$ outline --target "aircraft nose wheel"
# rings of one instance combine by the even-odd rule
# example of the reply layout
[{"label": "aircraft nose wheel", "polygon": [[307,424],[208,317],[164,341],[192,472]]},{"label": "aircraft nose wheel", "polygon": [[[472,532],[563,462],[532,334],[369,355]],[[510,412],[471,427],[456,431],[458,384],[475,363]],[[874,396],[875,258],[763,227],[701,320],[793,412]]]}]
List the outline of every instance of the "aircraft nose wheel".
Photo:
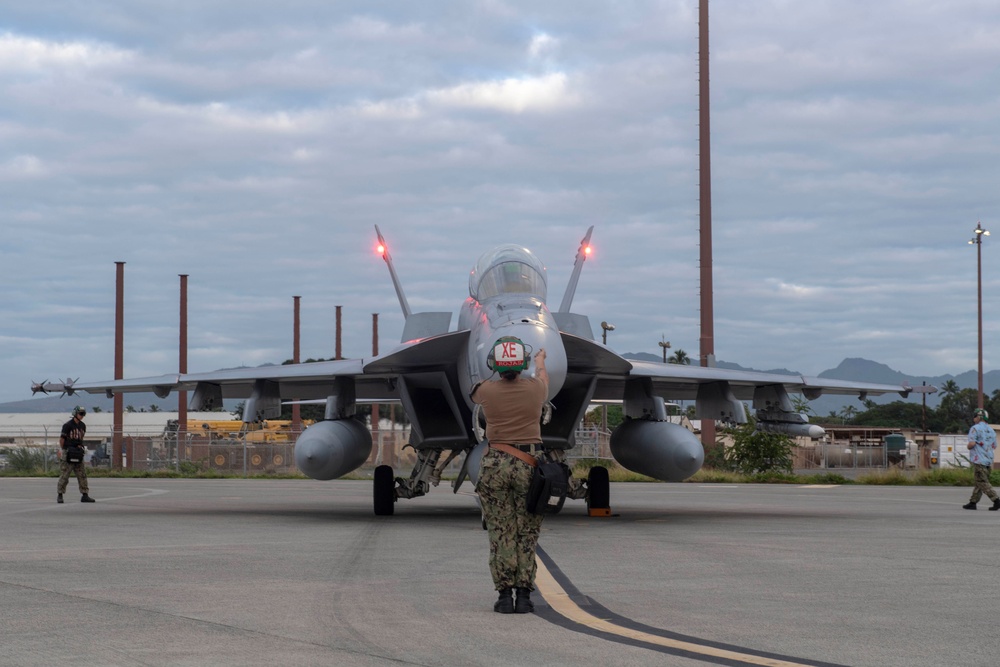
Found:
[{"label": "aircraft nose wheel", "polygon": [[392,467],[387,465],[381,465],[376,467],[374,474],[373,495],[374,513],[378,516],[391,516],[394,512],[394,504],[396,500],[395,493],[395,481]]}]

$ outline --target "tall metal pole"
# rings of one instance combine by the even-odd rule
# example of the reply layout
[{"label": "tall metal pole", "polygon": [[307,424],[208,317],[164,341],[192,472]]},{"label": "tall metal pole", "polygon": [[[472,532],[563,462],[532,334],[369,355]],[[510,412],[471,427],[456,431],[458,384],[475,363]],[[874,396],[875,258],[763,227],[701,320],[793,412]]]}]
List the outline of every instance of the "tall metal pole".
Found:
[{"label": "tall metal pole", "polygon": [[[180,280],[180,294],[179,373],[185,375],[188,371],[188,296],[187,292],[188,274],[179,274]],[[187,432],[188,409],[187,402],[187,392],[183,390],[178,390],[178,425],[176,446],[177,450],[177,465],[179,469]]]},{"label": "tall metal pole", "polygon": [[982,295],[982,281],[981,242],[977,242],[977,287],[978,327],[978,390],[977,399],[979,408],[983,408],[984,403],[983,390],[983,338]]},{"label": "tall metal pole", "polygon": [[[116,381],[124,378],[123,362],[124,314],[124,268],[125,262],[120,261],[116,263],[116,300],[115,323],[115,349],[114,372]],[[122,469],[123,417],[123,395],[115,392],[113,402],[112,465],[116,469]]]},{"label": "tall metal pole", "polygon": [[[712,241],[710,117],[709,38],[709,0],[699,0],[699,154],[700,184],[700,308],[701,314],[700,365],[704,367],[714,366],[714,317],[713,294]],[[701,425],[703,446],[710,448],[715,446],[715,420],[703,419]]]},{"label": "tall metal pole", "polygon": [[[377,458],[380,453],[383,457],[381,463],[387,465],[392,465],[395,463],[394,458],[394,452],[382,452],[382,438],[379,430],[380,406],[376,401],[371,404],[371,433],[376,446],[373,453]],[[377,357],[379,352],[378,341],[378,313],[372,313],[372,353],[373,357]]]},{"label": "tall metal pole", "polygon": [[336,313],[335,318],[335,360],[342,360],[342,306],[338,305],[335,308]]},{"label": "tall metal pole", "polygon": [[975,236],[969,242],[969,244],[975,244],[977,248],[977,299],[978,321],[977,325],[978,333],[978,385],[977,404],[980,409],[984,406],[983,371],[983,327],[982,304],[982,264],[981,257],[982,237],[990,235],[990,232],[982,227],[981,222],[977,222],[977,226],[974,232]]},{"label": "tall metal pole", "polygon": [[[300,296],[293,296],[293,353],[292,360],[293,364],[300,364]],[[300,405],[296,403],[292,405],[292,410],[291,414],[292,420],[291,428],[293,433],[298,434],[301,430],[301,416]]]}]

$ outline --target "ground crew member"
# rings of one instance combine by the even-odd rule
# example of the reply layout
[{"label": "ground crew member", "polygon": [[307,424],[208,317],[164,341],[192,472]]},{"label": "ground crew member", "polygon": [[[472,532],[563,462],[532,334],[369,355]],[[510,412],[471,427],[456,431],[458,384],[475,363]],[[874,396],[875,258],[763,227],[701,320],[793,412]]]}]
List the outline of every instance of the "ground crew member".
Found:
[{"label": "ground crew member", "polygon": [[[96,502],[89,494],[89,485],[85,467],[83,443],[86,431],[86,424],[82,421],[87,412],[84,408],[77,406],[72,413],[72,418],[63,425],[59,441],[61,453],[61,474],[58,482],[57,495],[57,503],[64,503],[63,496],[67,488],[69,476],[71,471],[75,473],[80,491],[82,495],[81,502],[88,503]],[[69,462],[70,452],[77,450],[78,462]]]},{"label": "ground crew member", "polygon": [[975,510],[979,499],[984,493],[993,501],[993,505],[988,509],[993,511],[1000,510],[1000,498],[994,490],[990,482],[990,472],[994,458],[994,452],[997,447],[996,432],[985,422],[989,418],[987,410],[978,407],[974,412],[974,423],[969,432],[968,439],[969,459],[974,468],[975,486],[969,503],[963,506],[964,509]]},{"label": "ground crew member", "polygon": [[[527,613],[535,610],[529,595],[534,588],[536,569],[535,552],[543,516],[527,513],[526,498],[536,463],[535,455],[541,453],[541,414],[548,395],[548,376],[545,366],[546,351],[540,348],[534,356],[535,377],[523,378],[520,373],[527,368],[531,360],[522,341],[513,337],[504,337],[495,342],[487,365],[500,374],[500,379],[480,383],[472,391],[472,400],[481,405],[486,419],[486,437],[490,446],[483,456],[476,489],[481,500],[490,543],[489,564],[495,588],[500,593],[493,610],[499,613]],[[518,596],[513,600],[513,589]]]}]

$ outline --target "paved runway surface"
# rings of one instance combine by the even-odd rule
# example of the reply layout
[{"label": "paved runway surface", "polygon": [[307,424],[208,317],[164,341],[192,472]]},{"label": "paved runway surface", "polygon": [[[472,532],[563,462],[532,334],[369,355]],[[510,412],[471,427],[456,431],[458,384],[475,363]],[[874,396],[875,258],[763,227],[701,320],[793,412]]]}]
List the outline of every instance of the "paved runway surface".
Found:
[{"label": "paved runway surface", "polygon": [[91,479],[96,505],[81,505],[72,478],[66,505],[55,505],[55,479],[0,479],[0,665],[630,665],[713,665],[985,666],[1000,663],[999,512],[961,510],[970,489],[848,486],[832,488],[760,485],[612,484],[612,518],[590,519],[576,502],[543,525],[538,615],[494,615],[486,542],[475,497],[438,488],[427,498],[398,502],[393,518],[372,515],[370,483],[353,481],[165,480]]}]

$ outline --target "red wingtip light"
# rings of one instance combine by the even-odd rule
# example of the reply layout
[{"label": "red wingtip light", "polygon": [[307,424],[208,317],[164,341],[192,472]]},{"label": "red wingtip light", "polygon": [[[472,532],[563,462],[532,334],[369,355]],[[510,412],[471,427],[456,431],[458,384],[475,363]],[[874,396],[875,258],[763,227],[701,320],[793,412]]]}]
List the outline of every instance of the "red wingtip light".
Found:
[{"label": "red wingtip light", "polygon": [[384,255],[386,250],[385,246],[383,244],[379,244],[376,246],[376,250],[379,255]]},{"label": "red wingtip light", "polygon": [[592,248],[589,245],[584,248],[584,254],[589,256],[592,252]]}]

